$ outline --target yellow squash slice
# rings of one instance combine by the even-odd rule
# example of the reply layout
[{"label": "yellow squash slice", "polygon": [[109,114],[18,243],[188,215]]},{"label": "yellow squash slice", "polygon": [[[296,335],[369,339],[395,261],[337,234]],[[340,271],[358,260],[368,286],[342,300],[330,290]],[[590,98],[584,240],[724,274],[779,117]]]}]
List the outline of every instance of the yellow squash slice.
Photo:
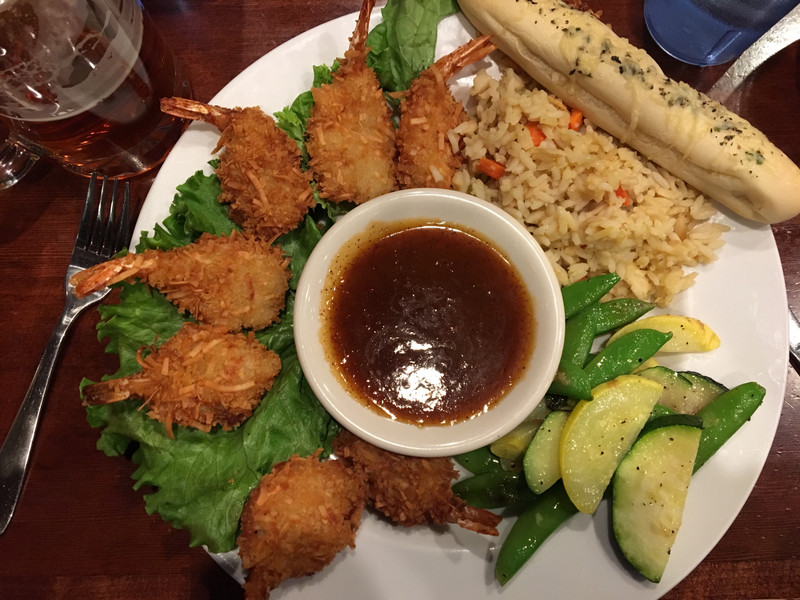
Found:
[{"label": "yellow squash slice", "polygon": [[635,321],[623,327],[614,333],[609,340],[610,342],[633,330],[642,329],[652,329],[664,332],[672,332],[672,338],[658,351],[671,353],[684,352],[704,352],[716,349],[720,344],[720,340],[717,334],[705,323],[695,318],[686,316],[666,314],[667,315],[655,315]]},{"label": "yellow squash slice", "polygon": [[581,512],[594,514],[619,463],[631,447],[648,418],[662,391],[662,386],[654,381],[635,375],[623,375],[592,389],[593,400],[578,402],[563,427],[559,447],[559,460],[562,480],[569,498]]}]

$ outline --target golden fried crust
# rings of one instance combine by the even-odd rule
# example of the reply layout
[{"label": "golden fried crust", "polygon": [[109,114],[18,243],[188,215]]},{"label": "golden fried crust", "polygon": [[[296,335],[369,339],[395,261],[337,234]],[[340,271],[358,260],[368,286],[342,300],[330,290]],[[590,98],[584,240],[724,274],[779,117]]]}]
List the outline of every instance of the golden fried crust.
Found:
[{"label": "golden fried crust", "polygon": [[448,87],[448,80],[465,67],[483,58],[495,49],[488,36],[481,36],[460,46],[425,70],[412,82],[409,92],[401,103],[401,115],[397,137],[398,159],[398,181],[403,188],[424,187],[436,187],[448,189],[452,187],[452,179],[456,171],[463,163],[463,159],[450,142],[448,132],[467,120],[463,105],[454,98]]},{"label": "golden fried crust", "polygon": [[455,496],[451,488],[452,481],[459,476],[450,458],[422,458],[405,456],[384,450],[358,438],[346,430],[342,430],[333,443],[333,449],[338,456],[363,472],[367,482],[369,502],[373,507],[395,523],[406,526],[429,524],[457,523],[463,527],[482,533],[497,535],[496,526],[501,518],[491,512],[471,507]]},{"label": "golden fried crust", "polygon": [[76,296],[81,297],[111,284],[130,279],[141,279],[156,288],[183,311],[187,311],[199,321],[224,327],[231,332],[244,328],[261,329],[279,320],[279,314],[283,310],[290,277],[289,262],[280,248],[262,240],[234,232],[229,236],[216,236],[206,233],[192,244],[166,251],[152,249],[139,253],[131,253],[84,270],[71,278]]},{"label": "golden fried crust", "polygon": [[239,425],[249,416],[271,386],[281,367],[280,357],[249,335],[228,333],[221,328],[187,322],[175,335],[158,348],[146,355],[141,350],[137,357],[143,371],[128,377],[110,380],[87,386],[84,390],[86,404],[110,403],[133,396],[144,399],[150,417],[164,423],[171,437],[173,423],[206,431],[217,425],[227,431]]},{"label": "golden fried crust", "polygon": [[243,567],[249,570],[245,590],[247,598],[268,598],[269,592],[286,579],[310,575],[319,571],[332,561],[336,554],[347,547],[355,547],[355,535],[359,527],[366,499],[366,487],[362,478],[340,460],[318,461],[319,450],[314,456],[302,458],[296,455],[286,462],[276,465],[250,494],[242,514],[242,532],[237,540]]},{"label": "golden fried crust", "polygon": [[309,163],[321,197],[337,202],[348,201],[359,204],[396,189],[395,144],[395,129],[376,74],[366,63],[370,16],[375,0],[364,0],[349,47],[330,83],[312,89],[314,104],[307,126],[308,138],[306,147],[310,157]]},{"label": "golden fried crust", "polygon": [[452,179],[456,171],[464,162],[460,154],[454,153],[447,133],[467,119],[462,104],[454,99],[439,73],[432,67],[413,81],[408,95],[401,103],[402,116],[397,134],[398,160],[398,179],[401,187],[407,188],[422,187],[436,187],[448,189],[452,187]]},{"label": "golden fried crust", "polygon": [[379,86],[376,74],[361,61],[343,65],[336,74],[332,83],[312,89],[315,103],[309,120],[307,149],[310,156],[310,164],[322,197],[335,201],[349,201],[360,203],[396,189],[395,159],[395,130],[390,118],[390,112]]},{"label": "golden fried crust", "polygon": [[157,255],[157,261],[150,270],[144,270],[138,275],[166,295],[169,300],[201,321],[225,327],[232,332],[244,328],[261,329],[279,320],[279,314],[284,307],[290,272],[281,249],[270,245],[265,241],[234,233],[230,237],[205,234],[194,243]]},{"label": "golden fried crust", "polygon": [[221,188],[219,201],[231,205],[229,214],[246,232],[271,240],[278,235],[292,230],[298,225],[314,202],[310,184],[310,176],[301,169],[301,154],[296,142],[277,126],[273,119],[258,107],[228,108],[207,104],[184,98],[161,98],[161,109],[168,114],[188,119],[205,121],[217,127],[222,132],[214,153],[224,147],[217,170]]},{"label": "golden fried crust", "polygon": [[218,146],[225,148],[216,172],[221,184],[220,202],[231,204],[230,215],[245,231],[269,239],[295,229],[313,204],[309,175],[301,170],[301,156],[297,143],[276,126],[275,122],[258,108],[249,107],[242,109],[234,109],[230,115],[229,123],[222,131]]}]

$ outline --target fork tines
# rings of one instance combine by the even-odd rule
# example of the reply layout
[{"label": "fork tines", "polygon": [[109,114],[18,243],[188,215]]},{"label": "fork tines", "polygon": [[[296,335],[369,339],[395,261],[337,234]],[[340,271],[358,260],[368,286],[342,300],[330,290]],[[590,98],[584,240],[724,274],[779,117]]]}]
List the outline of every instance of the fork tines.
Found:
[{"label": "fork tines", "polygon": [[[128,181],[122,182],[115,178],[110,179],[106,176],[99,176],[94,172],[91,177],[77,238],[77,243],[87,250],[109,257],[121,249],[122,245],[129,239],[130,185]],[[119,198],[118,186],[121,182],[123,187],[122,199]],[[88,218],[92,213],[96,213],[95,218]],[[97,185],[98,178],[101,183]]]}]

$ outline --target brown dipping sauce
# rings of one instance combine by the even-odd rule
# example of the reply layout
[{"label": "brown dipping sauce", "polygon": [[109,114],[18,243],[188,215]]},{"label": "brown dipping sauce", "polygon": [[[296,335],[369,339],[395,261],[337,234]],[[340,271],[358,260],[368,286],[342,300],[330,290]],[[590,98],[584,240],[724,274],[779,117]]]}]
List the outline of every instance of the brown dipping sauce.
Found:
[{"label": "brown dipping sauce", "polygon": [[370,232],[351,241],[334,259],[323,291],[321,340],[332,365],[349,391],[372,409],[400,421],[423,425],[444,425],[466,420],[490,409],[521,377],[533,348],[536,328],[532,301],[517,270],[495,248],[472,233],[445,223],[406,222],[373,224]]}]

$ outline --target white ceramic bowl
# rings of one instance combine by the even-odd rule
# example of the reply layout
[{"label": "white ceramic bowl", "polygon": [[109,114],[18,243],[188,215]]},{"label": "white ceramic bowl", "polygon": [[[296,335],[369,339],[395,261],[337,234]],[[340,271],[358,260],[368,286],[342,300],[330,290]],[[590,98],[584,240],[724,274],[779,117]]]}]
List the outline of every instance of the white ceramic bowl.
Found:
[{"label": "white ceramic bowl", "polygon": [[[294,335],[301,367],[316,396],[338,423],[359,437],[387,450],[414,456],[450,456],[489,444],[510,431],[530,414],[542,399],[553,378],[561,355],[564,333],[564,313],[559,284],[545,254],[529,232],[507,213],[487,202],[459,192],[434,189],[414,189],[390,193],[362,204],[337,221],[323,236],[306,263],[299,282],[294,311]],[[344,388],[328,360],[320,337],[322,325],[321,314],[322,290],[333,260],[342,247],[369,228],[370,223],[415,220],[421,219],[444,222],[476,232],[509,259],[517,270],[533,301],[536,324],[536,341],[523,375],[506,394],[487,411],[467,420],[450,425],[416,425],[390,419],[367,407]]]}]

